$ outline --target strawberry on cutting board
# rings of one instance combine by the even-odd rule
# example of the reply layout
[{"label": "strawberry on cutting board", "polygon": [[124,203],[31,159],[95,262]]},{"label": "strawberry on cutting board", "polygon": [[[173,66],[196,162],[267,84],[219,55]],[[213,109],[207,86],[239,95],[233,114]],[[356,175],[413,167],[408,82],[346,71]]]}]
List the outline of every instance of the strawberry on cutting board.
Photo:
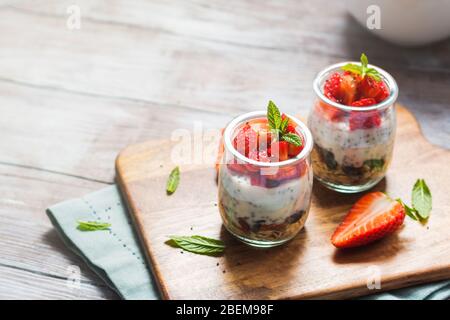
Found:
[{"label": "strawberry on cutting board", "polygon": [[400,203],[390,198],[385,194],[381,192],[373,192],[365,195],[356,202],[350,210],[345,218],[335,231],[331,238],[332,244],[338,248],[347,248],[361,246],[377,240],[387,235],[392,233],[402,225],[405,217],[405,209]]}]

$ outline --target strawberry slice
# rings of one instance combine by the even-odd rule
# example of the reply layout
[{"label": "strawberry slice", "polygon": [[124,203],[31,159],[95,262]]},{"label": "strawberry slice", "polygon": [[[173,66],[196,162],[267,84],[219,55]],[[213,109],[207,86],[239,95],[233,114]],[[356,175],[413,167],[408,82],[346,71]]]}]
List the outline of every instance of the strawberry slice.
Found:
[{"label": "strawberry slice", "polygon": [[385,194],[381,192],[373,192],[365,195],[354,204],[342,222],[335,231],[331,238],[332,244],[338,248],[347,248],[361,246],[377,240],[397,230],[403,222],[405,217],[405,211],[402,205],[398,202],[390,198]]}]

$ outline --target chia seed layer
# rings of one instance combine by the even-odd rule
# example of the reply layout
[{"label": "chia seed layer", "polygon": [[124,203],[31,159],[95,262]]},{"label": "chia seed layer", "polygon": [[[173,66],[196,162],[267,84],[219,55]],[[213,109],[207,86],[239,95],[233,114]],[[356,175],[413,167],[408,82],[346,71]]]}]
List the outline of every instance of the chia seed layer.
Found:
[{"label": "chia seed layer", "polygon": [[279,240],[291,238],[302,228],[306,219],[310,204],[312,180],[312,173],[310,169],[301,176],[287,181],[275,187],[270,188],[252,185],[249,177],[244,174],[240,175],[232,172],[224,166],[220,172],[219,187],[219,209],[228,229],[237,235],[256,240]]}]

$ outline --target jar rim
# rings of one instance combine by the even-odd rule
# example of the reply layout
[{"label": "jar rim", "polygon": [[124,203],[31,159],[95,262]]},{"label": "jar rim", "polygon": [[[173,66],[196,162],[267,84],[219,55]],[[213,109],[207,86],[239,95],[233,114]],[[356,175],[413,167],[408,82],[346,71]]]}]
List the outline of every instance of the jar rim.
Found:
[{"label": "jar rim", "polygon": [[250,164],[262,167],[280,167],[294,164],[306,158],[311,153],[313,145],[313,140],[311,132],[303,122],[296,118],[288,114],[285,114],[299,127],[304,139],[305,145],[301,152],[295,157],[287,160],[275,162],[262,162],[251,159],[240,153],[232,144],[232,135],[236,127],[240,124],[247,121],[267,116],[266,111],[253,111],[240,115],[229,122],[224,131],[224,142],[225,148],[231,152],[235,157]]},{"label": "jar rim", "polygon": [[399,90],[396,82],[392,76],[386,71],[374,65],[368,64],[368,67],[373,68],[380,73],[384,83],[388,86],[390,92],[388,97],[380,103],[374,105],[361,107],[357,107],[344,105],[331,100],[324,95],[322,91],[321,85],[324,79],[329,76],[330,73],[334,71],[341,70],[341,67],[349,63],[356,64],[360,62],[350,61],[342,62],[331,65],[319,72],[313,82],[313,88],[315,92],[318,97],[329,105],[345,111],[369,111],[382,109],[389,106],[394,104],[397,99]]}]

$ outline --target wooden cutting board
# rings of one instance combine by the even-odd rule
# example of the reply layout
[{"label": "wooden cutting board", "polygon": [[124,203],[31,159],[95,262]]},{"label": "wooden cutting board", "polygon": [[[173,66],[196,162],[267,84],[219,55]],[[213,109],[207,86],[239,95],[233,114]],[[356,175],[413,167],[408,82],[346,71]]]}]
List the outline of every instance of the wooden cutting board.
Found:
[{"label": "wooden cutting board", "polygon": [[[176,164],[171,159],[172,147],[181,142],[161,141],[152,141],[128,147],[117,157],[116,167],[119,184],[127,202],[162,294],[165,299],[279,299],[318,298],[349,298],[450,277],[450,152],[432,145],[424,139],[417,122],[409,111],[402,107],[398,107],[398,125],[394,158],[387,175],[373,190],[383,190],[393,197],[400,197],[410,204],[412,187],[417,178],[424,178],[432,191],[433,199],[433,209],[428,224],[422,225],[407,217],[401,231],[371,245],[347,251],[339,251],[330,244],[330,236],[350,207],[361,195],[344,195],[325,189],[315,180],[311,211],[305,227],[294,240],[282,246],[270,249],[257,249],[244,245],[229,235],[222,225],[217,206],[217,189],[213,164],[180,165],[181,181],[178,190],[171,196],[166,195],[165,186],[168,175]],[[165,243],[168,235],[190,235],[194,234],[223,239],[227,246],[225,254],[219,257],[197,255],[171,247]],[[369,290],[366,282],[375,283],[379,274],[381,289]]]}]

